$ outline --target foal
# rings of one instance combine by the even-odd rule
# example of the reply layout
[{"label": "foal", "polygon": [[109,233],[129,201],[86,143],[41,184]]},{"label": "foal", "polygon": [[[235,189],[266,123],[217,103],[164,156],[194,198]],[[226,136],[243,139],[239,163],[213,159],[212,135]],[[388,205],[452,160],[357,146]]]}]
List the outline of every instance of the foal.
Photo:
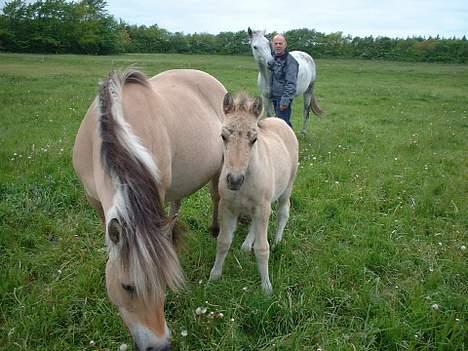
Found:
[{"label": "foal", "polygon": [[298,141],[292,129],[282,120],[278,118],[260,119],[263,107],[261,97],[254,100],[243,94],[239,94],[235,99],[228,93],[224,96],[223,107],[225,116],[222,131],[222,138],[224,142],[224,162],[220,177],[218,188],[220,197],[219,207],[220,231],[217,241],[217,250],[216,259],[210,275],[210,280],[216,280],[221,276],[223,264],[231,244],[239,215],[244,214],[251,216],[252,220],[248,235],[242,245],[242,249],[249,252],[254,249],[264,292],[268,294],[273,293],[268,271],[269,247],[267,235],[269,218],[271,213],[271,203],[279,200],[275,244],[281,241],[284,229],[289,216],[290,196],[297,170],[298,158]]}]

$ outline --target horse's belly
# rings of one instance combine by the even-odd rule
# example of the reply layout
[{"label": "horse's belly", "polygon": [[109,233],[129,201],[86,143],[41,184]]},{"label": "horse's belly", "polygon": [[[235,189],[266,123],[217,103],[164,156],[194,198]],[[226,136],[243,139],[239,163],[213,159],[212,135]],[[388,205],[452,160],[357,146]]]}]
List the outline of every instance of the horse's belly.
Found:
[{"label": "horse's belly", "polygon": [[195,192],[209,182],[215,175],[219,173],[222,163],[222,149],[219,148],[219,152],[201,152],[197,154],[192,154],[190,158],[185,155],[184,159],[180,159],[174,162],[172,172],[171,183],[166,192],[166,201],[173,201],[181,199]]}]

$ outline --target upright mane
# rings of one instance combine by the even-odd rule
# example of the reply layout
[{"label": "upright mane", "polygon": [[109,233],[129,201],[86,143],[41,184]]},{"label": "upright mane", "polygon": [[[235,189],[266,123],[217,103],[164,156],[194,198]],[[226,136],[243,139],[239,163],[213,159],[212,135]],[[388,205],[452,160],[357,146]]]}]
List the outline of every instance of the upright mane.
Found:
[{"label": "upright mane", "polygon": [[150,153],[138,137],[134,134],[130,125],[126,122],[122,106],[122,87],[127,84],[137,84],[143,89],[149,89],[148,79],[141,73],[135,70],[128,70],[121,74],[114,72],[101,84],[98,99],[99,112],[98,121],[99,134],[102,140],[100,152],[101,161],[105,172],[111,177],[115,191],[112,217],[117,218],[122,228],[120,252],[122,266],[128,273],[137,293],[147,298],[163,294],[166,286],[175,289],[183,285],[183,276],[177,256],[171,240],[164,235],[168,222],[158,189],[159,171]]}]

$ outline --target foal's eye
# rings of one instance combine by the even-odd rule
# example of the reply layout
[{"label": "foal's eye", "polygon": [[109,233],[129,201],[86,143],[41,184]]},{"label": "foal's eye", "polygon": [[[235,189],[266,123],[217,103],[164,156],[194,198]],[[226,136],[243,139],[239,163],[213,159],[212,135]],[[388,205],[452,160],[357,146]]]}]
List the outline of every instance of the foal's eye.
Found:
[{"label": "foal's eye", "polygon": [[225,140],[226,142],[227,138],[224,134],[221,134],[221,136],[224,142]]},{"label": "foal's eye", "polygon": [[257,46],[253,46],[253,49],[257,50]]},{"label": "foal's eye", "polygon": [[131,285],[127,284],[122,284],[122,288],[127,292],[131,294],[134,294],[135,292],[135,287]]},{"label": "foal's eye", "polygon": [[251,141],[252,146],[257,140],[257,137],[255,136]]}]

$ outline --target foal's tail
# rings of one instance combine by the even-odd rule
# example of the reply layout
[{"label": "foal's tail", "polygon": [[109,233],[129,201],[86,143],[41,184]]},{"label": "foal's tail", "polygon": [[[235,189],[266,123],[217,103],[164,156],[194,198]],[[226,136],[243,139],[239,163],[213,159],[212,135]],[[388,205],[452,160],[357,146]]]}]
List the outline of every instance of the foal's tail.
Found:
[{"label": "foal's tail", "polygon": [[312,95],[310,106],[310,109],[315,115],[320,116],[323,114],[323,110],[321,109],[315,96],[316,95]]}]

